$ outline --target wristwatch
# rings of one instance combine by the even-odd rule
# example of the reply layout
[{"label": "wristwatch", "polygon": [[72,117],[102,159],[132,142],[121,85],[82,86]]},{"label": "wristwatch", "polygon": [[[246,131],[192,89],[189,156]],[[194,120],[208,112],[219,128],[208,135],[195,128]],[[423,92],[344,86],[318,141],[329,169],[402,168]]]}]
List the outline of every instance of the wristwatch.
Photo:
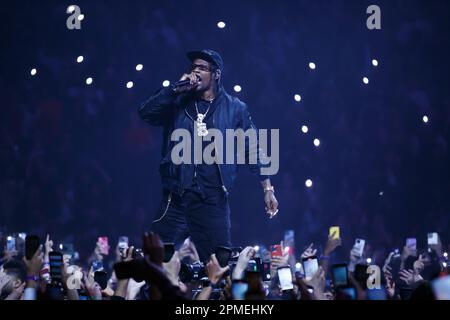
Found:
[{"label": "wristwatch", "polygon": [[268,191],[272,191],[274,194],[275,190],[274,192],[274,187],[272,186],[268,186],[264,187],[264,193]]}]

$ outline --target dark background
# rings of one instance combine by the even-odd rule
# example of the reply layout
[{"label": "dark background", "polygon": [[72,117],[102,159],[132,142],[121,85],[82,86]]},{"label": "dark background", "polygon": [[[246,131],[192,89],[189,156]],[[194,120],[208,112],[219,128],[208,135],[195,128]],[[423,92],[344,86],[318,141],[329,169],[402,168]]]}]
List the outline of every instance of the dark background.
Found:
[{"label": "dark background", "polygon": [[[1,107],[0,126],[0,225],[6,226],[7,232],[50,233],[56,242],[74,242],[77,249],[85,255],[92,249],[98,236],[108,235],[113,245],[119,235],[128,235],[135,243],[150,225],[161,198],[158,164],[160,159],[161,131],[145,124],[136,113],[139,105],[159,88],[163,80],[176,81],[189,65],[184,53],[193,49],[211,48],[220,52],[226,62],[223,77],[225,89],[247,103],[258,128],[280,128],[280,172],[272,179],[281,211],[273,221],[265,216],[262,190],[257,179],[244,167],[231,194],[232,236],[235,245],[263,243],[269,245],[281,240],[286,229],[295,229],[297,245],[325,242],[330,225],[340,225],[345,247],[351,247],[356,236],[366,239],[371,248],[384,250],[403,245],[406,237],[417,237],[419,246],[426,246],[426,232],[438,231],[446,245],[450,228],[450,209],[449,130],[450,126],[449,59],[450,1],[362,1],[352,0],[316,1],[166,1],[2,1],[0,72]],[[77,3],[85,16],[81,30],[67,30],[66,7]],[[366,9],[371,3],[381,6],[382,30],[366,29]],[[95,79],[90,87],[84,83],[89,75]],[[322,142],[318,149],[312,143],[316,136]],[[145,65],[141,73],[134,70],[137,63]],[[135,81],[132,90],[124,87],[129,80]],[[313,181],[312,189],[304,186],[308,177]],[[224,30],[217,27],[217,21],[227,22]],[[243,86],[240,93],[232,91],[235,84]],[[293,100],[296,92],[302,96],[301,103]],[[305,135],[300,130],[304,123],[310,131]],[[85,56],[82,64],[75,63],[78,55]],[[37,76],[30,76],[31,68],[38,68]],[[307,66],[312,61],[318,66],[314,71]],[[371,65],[373,57],[379,61],[378,68]],[[369,86],[362,83],[364,75],[370,79]],[[421,121],[424,114],[430,118],[428,124]]]}]

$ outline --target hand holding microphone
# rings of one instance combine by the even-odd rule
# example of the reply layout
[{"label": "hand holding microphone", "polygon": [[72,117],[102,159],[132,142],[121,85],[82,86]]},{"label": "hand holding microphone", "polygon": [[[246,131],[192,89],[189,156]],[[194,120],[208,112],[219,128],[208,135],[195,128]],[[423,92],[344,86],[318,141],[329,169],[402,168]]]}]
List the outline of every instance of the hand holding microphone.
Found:
[{"label": "hand holding microphone", "polygon": [[183,74],[179,81],[173,84],[173,90],[178,93],[186,92],[191,90],[197,87],[201,79],[198,75],[194,73],[189,73],[191,74]]}]

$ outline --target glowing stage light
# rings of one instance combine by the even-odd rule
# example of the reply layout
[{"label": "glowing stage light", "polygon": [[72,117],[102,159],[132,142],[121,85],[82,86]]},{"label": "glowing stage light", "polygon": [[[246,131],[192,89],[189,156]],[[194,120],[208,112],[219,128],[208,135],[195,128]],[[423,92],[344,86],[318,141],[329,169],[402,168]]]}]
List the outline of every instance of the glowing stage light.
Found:
[{"label": "glowing stage light", "polygon": [[225,28],[226,25],[225,22],[221,21],[217,23],[218,28],[222,29]]},{"label": "glowing stage light", "polygon": [[93,78],[90,77],[86,79],[86,83],[87,85],[91,85],[93,81]]},{"label": "glowing stage light", "polygon": [[78,17],[78,20],[81,21],[84,19],[84,15],[82,14],[81,13]]},{"label": "glowing stage light", "polygon": [[309,188],[312,187],[313,182],[311,181],[313,180],[307,179],[305,182],[305,186]]},{"label": "glowing stage light", "polygon": [[235,85],[234,87],[234,91],[237,92],[241,92],[242,89],[240,85]]},{"label": "glowing stage light", "polygon": [[309,64],[309,68],[313,70],[317,68],[316,67],[315,63],[311,62]]},{"label": "glowing stage light", "polygon": [[309,130],[307,126],[305,125],[303,125],[301,129],[304,134],[305,132],[305,135],[308,131]]},{"label": "glowing stage light", "polygon": [[313,142],[314,146],[319,147],[320,145],[320,140],[317,138],[315,138]]},{"label": "glowing stage light", "polygon": [[33,68],[30,73],[32,76],[36,75],[37,71],[37,69]]},{"label": "glowing stage light", "polygon": [[164,88],[165,87],[168,87],[170,85],[170,81],[166,80],[164,80],[162,84]]},{"label": "glowing stage light", "polygon": [[369,83],[369,79],[366,77],[363,78],[363,83],[367,85]]},{"label": "glowing stage light", "polygon": [[377,65],[378,67],[378,61],[375,59],[372,60],[372,65],[376,67]]},{"label": "glowing stage light", "polygon": [[83,62],[84,58],[83,56],[78,56],[77,59],[77,63],[79,63]]},{"label": "glowing stage light", "polygon": [[136,66],[136,70],[139,71],[141,71],[143,69],[143,65],[141,64],[137,64]]},{"label": "glowing stage light", "polygon": [[132,83],[134,82],[130,81],[128,83],[127,81],[126,87],[130,89],[131,88],[132,88],[134,84]]},{"label": "glowing stage light", "polygon": [[422,119],[424,123],[428,123],[429,119],[428,116],[425,115],[425,117],[424,115]]},{"label": "glowing stage light", "polygon": [[299,94],[295,94],[294,97],[295,101],[300,102],[301,100],[301,96]]}]

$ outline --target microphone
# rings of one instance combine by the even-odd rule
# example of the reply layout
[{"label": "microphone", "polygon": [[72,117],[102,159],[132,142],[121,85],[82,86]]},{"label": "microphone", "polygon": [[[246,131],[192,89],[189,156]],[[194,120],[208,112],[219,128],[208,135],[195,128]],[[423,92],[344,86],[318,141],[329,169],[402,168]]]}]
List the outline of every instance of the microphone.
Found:
[{"label": "microphone", "polygon": [[[186,80],[182,80],[178,81],[172,85],[173,87],[174,88],[183,86],[191,84],[190,83],[190,79],[184,79]],[[197,75],[197,82],[199,82],[201,80]]]}]

